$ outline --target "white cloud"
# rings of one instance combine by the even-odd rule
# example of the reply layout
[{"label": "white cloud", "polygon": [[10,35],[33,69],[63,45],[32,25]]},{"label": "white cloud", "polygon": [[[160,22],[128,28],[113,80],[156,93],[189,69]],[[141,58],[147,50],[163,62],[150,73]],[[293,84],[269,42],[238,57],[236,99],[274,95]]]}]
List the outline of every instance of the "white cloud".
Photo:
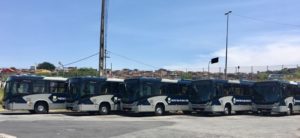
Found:
[{"label": "white cloud", "polygon": [[[242,41],[232,46],[228,50],[228,67],[243,66],[250,66],[285,65],[293,65],[300,64],[300,35],[279,36],[275,36],[269,35],[271,36],[262,36]],[[202,70],[203,66],[206,70],[209,58],[210,57],[221,57],[221,63],[218,65],[211,65],[214,67],[224,66],[225,49],[221,49],[212,53],[208,53],[205,59],[208,61],[203,61],[203,58],[186,63],[180,63],[173,65],[166,66],[164,68],[177,70],[178,69],[182,70],[187,68],[189,70]]]}]

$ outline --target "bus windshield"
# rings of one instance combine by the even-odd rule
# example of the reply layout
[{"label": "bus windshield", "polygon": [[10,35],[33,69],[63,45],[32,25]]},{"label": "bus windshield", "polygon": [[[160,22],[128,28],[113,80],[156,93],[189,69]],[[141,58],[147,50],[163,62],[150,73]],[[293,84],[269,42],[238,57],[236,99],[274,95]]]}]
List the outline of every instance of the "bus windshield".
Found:
[{"label": "bus windshield", "polygon": [[273,103],[279,100],[280,98],[280,90],[278,85],[275,84],[277,83],[259,83],[254,86],[254,100],[255,102],[266,103]]},{"label": "bus windshield", "polygon": [[11,94],[13,95],[24,94],[29,94],[30,92],[29,87],[30,89],[30,81],[22,80],[24,81],[16,81],[12,82]]},{"label": "bus windshield", "polygon": [[143,98],[149,97],[151,96],[160,95],[161,93],[160,88],[160,84],[159,82],[145,81],[140,83],[138,80],[131,80],[126,82],[126,91],[124,96],[123,101],[127,102],[131,102],[138,99]]},{"label": "bus windshield", "polygon": [[209,101],[212,97],[213,99],[213,86],[211,81],[197,81],[199,82],[195,82],[192,86],[193,92],[192,90],[191,95],[190,97],[192,101],[197,101],[202,102]]},{"label": "bus windshield", "polygon": [[137,80],[128,80],[130,81],[126,81],[126,89],[124,93],[123,101],[128,102],[135,100],[139,98],[139,94],[140,88],[139,81]]},{"label": "bus windshield", "polygon": [[70,89],[68,91],[70,95],[70,98],[74,98],[79,96],[79,89],[78,84],[79,84],[78,80],[73,79],[71,80],[70,81],[68,89]]}]

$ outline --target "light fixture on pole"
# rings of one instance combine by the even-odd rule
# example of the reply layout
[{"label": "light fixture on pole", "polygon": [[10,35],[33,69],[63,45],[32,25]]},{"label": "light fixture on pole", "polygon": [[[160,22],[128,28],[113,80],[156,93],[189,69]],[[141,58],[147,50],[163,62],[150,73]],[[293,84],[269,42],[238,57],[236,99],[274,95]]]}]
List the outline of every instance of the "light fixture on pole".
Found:
[{"label": "light fixture on pole", "polygon": [[63,77],[64,75],[64,66],[59,60],[58,64],[62,67],[63,73]]}]

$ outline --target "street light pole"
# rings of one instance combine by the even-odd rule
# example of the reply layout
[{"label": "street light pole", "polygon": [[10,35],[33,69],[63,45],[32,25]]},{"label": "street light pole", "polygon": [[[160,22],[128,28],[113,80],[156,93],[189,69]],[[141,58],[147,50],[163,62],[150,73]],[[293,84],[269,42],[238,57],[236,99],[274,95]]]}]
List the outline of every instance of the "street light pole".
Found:
[{"label": "street light pole", "polygon": [[210,67],[211,61],[209,61],[208,66],[208,79],[210,79]]},{"label": "street light pole", "polygon": [[225,64],[224,77],[226,81],[227,78],[227,62],[228,56],[227,58],[228,54],[228,35],[229,21],[229,14],[233,12],[232,11],[228,11],[228,12],[224,14],[227,16],[227,22],[226,37],[226,53],[225,60]]}]

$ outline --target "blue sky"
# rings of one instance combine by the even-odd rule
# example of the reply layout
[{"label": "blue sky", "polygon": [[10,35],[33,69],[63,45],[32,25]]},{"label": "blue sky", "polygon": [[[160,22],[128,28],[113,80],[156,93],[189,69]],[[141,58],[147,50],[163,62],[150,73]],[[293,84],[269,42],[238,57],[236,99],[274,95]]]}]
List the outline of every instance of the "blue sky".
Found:
[{"label": "blue sky", "polygon": [[[250,0],[246,1],[236,0],[162,0],[109,0],[108,9],[107,47],[109,51],[129,57],[157,67],[172,69],[187,69],[199,70],[206,66],[210,58],[220,56],[221,63],[211,66],[215,67],[224,66],[226,19],[225,12],[232,9],[233,13],[230,17],[229,47],[229,66],[237,66],[295,64],[300,63],[300,54],[296,51],[300,51],[300,26],[285,25],[277,24],[273,22],[300,25],[300,1],[296,0],[283,1],[279,0]],[[90,55],[98,51],[99,47],[100,0],[90,0],[86,1],[80,0],[0,0],[0,49],[0,67],[8,67],[13,66],[21,68],[26,68],[37,63],[48,61],[58,65],[59,60],[65,64]],[[107,64],[112,63],[115,70],[124,68],[154,70],[155,68],[136,63],[111,54]],[[98,56],[96,56],[71,66],[98,68]],[[263,22],[240,17],[239,15],[261,19],[272,22]]]}]

